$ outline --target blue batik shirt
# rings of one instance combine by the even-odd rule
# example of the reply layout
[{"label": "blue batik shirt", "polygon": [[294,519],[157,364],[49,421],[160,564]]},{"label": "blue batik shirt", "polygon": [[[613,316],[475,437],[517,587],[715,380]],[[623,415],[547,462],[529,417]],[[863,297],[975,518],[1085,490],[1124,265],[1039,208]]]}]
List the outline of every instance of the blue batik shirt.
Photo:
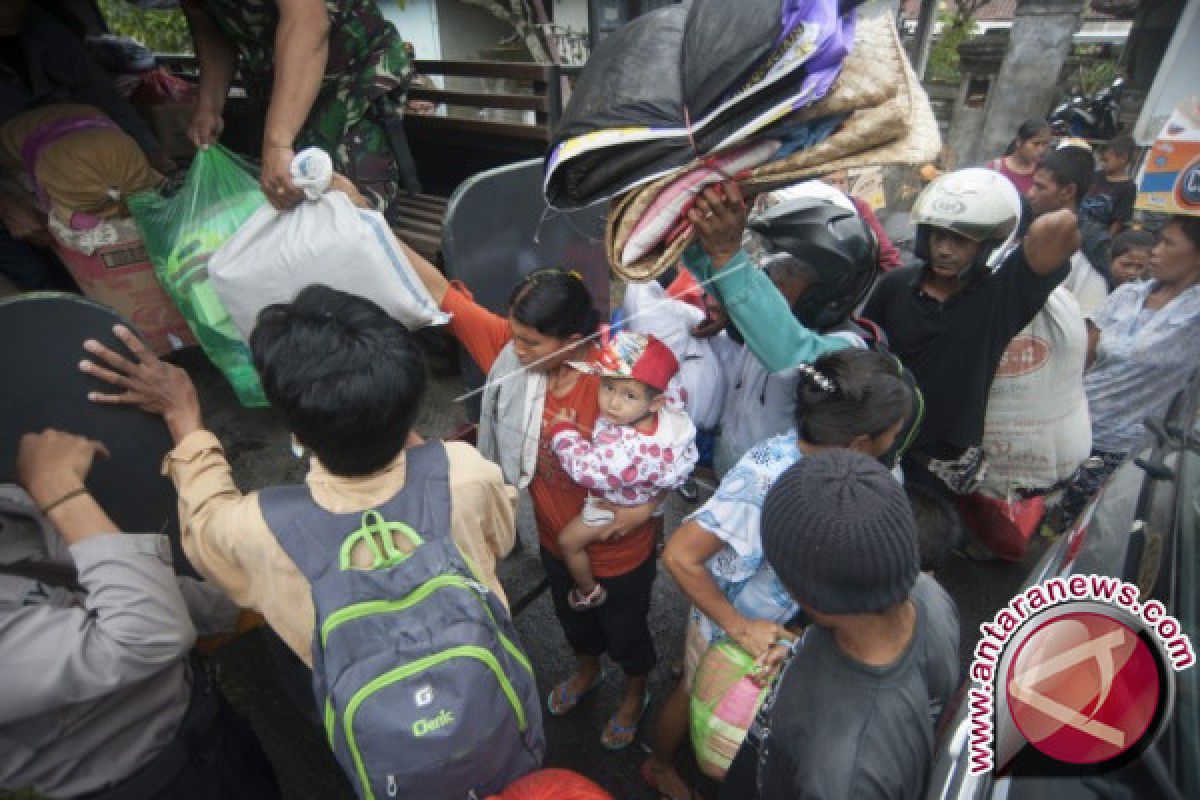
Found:
[{"label": "blue batik shirt", "polygon": [[1145,302],[1156,285],[1153,281],[1124,284],[1110,295],[1105,305],[1092,315],[1092,322],[1100,331],[1095,360],[1083,378],[1092,422],[1092,448],[1103,452],[1126,453],[1135,447],[1145,431],[1142,422],[1146,417],[1162,417],[1175,393],[1183,387],[1196,364],[1200,362],[1200,286],[1189,287],[1159,310],[1146,310]]},{"label": "blue batik shirt", "polygon": [[[713,496],[702,507],[684,520],[698,525],[724,542],[724,547],[707,562],[706,566],[719,588],[737,611],[748,619],[767,620],[786,625],[800,610],[765,559],[760,530],[762,508],[768,490],[784,471],[801,459],[796,430],[792,429],[754,446],[724,477]],[[693,608],[693,618],[709,642],[726,635],[724,631],[698,610]]]}]

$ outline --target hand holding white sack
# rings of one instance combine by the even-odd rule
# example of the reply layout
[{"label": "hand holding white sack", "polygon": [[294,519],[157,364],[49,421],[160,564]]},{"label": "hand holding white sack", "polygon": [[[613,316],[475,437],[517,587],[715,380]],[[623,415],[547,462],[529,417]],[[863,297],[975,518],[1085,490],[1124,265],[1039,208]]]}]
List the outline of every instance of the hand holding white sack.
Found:
[{"label": "hand holding white sack", "polygon": [[291,301],[306,285],[321,284],[372,300],[410,330],[447,322],[450,316],[440,310],[414,270],[382,214],[356,207],[343,191],[327,190],[334,173],[328,155],[313,147],[296,155],[291,168],[295,184],[305,192],[307,200],[291,211],[279,211],[267,205],[260,209],[213,255],[208,265],[210,281],[242,336],[249,337],[261,309],[271,304]]}]

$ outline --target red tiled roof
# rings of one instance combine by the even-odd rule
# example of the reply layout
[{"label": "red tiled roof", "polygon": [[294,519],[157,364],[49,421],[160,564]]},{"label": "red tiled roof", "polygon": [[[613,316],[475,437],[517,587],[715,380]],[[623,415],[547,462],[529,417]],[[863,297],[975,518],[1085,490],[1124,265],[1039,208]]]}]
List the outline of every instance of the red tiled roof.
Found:
[{"label": "red tiled roof", "polygon": [[[982,7],[975,15],[976,22],[995,22],[1012,20],[1019,0],[993,0]],[[918,16],[921,3],[920,0],[904,0],[901,10],[901,15],[905,18],[914,19]],[[1108,15],[1094,11],[1089,3],[1084,13],[1084,17],[1090,19],[1108,19]],[[955,0],[939,0],[939,6],[951,11],[957,7]]]}]

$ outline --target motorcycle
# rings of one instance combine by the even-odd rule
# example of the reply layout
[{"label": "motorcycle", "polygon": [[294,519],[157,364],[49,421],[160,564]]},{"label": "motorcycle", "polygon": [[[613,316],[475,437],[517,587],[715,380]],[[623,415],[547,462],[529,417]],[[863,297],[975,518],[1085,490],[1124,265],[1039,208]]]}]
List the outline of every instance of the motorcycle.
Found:
[{"label": "motorcycle", "polygon": [[1109,85],[1094,93],[1091,97],[1073,96],[1056,106],[1049,117],[1053,131],[1059,136],[1072,136],[1095,140],[1108,140],[1121,131],[1120,91],[1125,81],[1119,76]]}]

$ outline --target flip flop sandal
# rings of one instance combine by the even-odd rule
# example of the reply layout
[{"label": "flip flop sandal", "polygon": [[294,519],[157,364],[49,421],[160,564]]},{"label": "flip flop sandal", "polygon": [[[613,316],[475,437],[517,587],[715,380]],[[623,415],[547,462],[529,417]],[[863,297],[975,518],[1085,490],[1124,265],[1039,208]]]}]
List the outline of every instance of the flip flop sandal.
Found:
[{"label": "flip flop sandal", "polygon": [[644,695],[642,708],[637,720],[631,726],[622,726],[616,723],[616,714],[609,718],[601,735],[601,744],[606,750],[615,751],[624,749],[633,743],[650,701],[650,694],[648,689]]},{"label": "flip flop sandal", "polygon": [[702,796],[693,788],[689,787],[687,795],[683,797],[672,795],[663,790],[658,784],[658,780],[651,766],[651,760],[648,759],[642,763],[640,772],[644,781],[658,796],[659,800],[696,800]]},{"label": "flip flop sandal", "polygon": [[593,683],[583,690],[577,693],[569,692],[570,679],[565,680],[556,685],[547,697],[547,710],[550,715],[558,717],[563,716],[574,710],[584,697],[596,689],[604,681],[605,675],[602,670]]}]

